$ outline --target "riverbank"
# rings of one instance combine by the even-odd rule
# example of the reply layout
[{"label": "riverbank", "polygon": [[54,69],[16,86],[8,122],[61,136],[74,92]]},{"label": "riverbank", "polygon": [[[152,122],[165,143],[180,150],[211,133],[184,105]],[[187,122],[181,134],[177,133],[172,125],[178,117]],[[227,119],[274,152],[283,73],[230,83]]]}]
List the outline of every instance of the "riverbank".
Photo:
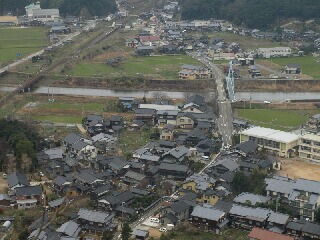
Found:
[{"label": "riverbank", "polygon": [[250,80],[236,79],[235,82],[235,91],[237,92],[254,91],[259,92],[257,91],[263,92],[261,91],[273,92],[277,92],[281,91],[286,92],[320,92],[320,80],[293,80],[283,79],[261,80]]}]

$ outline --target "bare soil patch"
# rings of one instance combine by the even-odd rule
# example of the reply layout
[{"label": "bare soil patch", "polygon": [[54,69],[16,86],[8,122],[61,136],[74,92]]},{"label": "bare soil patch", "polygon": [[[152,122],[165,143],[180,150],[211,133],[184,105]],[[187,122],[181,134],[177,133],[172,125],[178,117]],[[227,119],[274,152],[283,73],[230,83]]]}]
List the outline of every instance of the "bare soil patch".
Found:
[{"label": "bare soil patch", "polygon": [[130,57],[130,53],[129,52],[121,51],[118,51],[114,52],[107,52],[97,56],[92,60],[96,61],[100,61],[105,60],[112,58],[121,57],[127,58]]},{"label": "bare soil patch", "polygon": [[3,172],[0,172],[0,193],[7,193],[8,188],[8,184],[7,179],[4,179],[3,176]]},{"label": "bare soil patch", "polygon": [[154,237],[152,238],[158,239],[160,238],[162,234],[159,230],[160,229],[155,228],[151,228],[147,231],[149,232],[149,237]]},{"label": "bare soil patch", "polygon": [[282,164],[282,170],[278,173],[282,176],[287,176],[294,179],[301,178],[318,181],[320,181],[320,164],[306,161],[299,159],[283,159],[281,160]]}]

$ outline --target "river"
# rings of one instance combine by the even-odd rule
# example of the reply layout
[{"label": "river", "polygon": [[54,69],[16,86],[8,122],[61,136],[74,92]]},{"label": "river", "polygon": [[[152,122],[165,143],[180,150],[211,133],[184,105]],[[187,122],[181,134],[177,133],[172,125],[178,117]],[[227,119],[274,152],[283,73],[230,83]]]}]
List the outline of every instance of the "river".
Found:
[{"label": "river", "polygon": [[[40,87],[36,89],[35,88],[34,93],[46,94],[50,93],[56,95],[75,95],[92,96],[115,97],[136,97],[141,98],[144,96],[148,98],[159,96],[166,96],[172,99],[179,99],[184,98],[188,95],[195,93],[193,92],[165,91],[147,91],[125,90],[96,89],[80,88],[53,87]],[[249,100],[250,98],[254,101],[283,101],[288,99],[293,100],[320,100],[320,92],[236,92],[235,96],[237,100]],[[0,87],[0,91],[13,91],[15,87]],[[199,95],[204,95],[208,98],[208,93],[203,93],[203,92]],[[210,94],[214,94],[212,91]]]}]

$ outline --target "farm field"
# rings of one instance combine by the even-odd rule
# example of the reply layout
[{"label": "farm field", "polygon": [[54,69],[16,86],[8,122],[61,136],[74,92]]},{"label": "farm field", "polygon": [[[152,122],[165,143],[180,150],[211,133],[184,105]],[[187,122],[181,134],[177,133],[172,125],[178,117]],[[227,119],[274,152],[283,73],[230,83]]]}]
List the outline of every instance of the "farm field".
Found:
[{"label": "farm field", "polygon": [[241,48],[245,50],[249,49],[254,50],[261,47],[274,47],[281,46],[280,43],[274,42],[273,42],[269,40],[258,38],[253,38],[248,36],[244,36],[227,32],[219,32],[217,33],[213,33],[208,35],[211,39],[220,38],[221,38],[228,43],[236,42],[236,43],[240,44]]},{"label": "farm field", "polygon": [[315,114],[315,110],[286,110],[264,109],[236,109],[239,118],[244,119],[248,121],[252,124],[259,125],[257,126],[265,127],[282,130],[290,130],[290,129],[306,123],[309,116]]},{"label": "farm field", "polygon": [[199,65],[199,62],[186,55],[166,55],[162,56],[138,57],[131,57],[127,59],[117,67],[112,67],[106,64],[107,63],[98,62],[82,63],[77,65],[73,68],[66,72],[71,75],[83,76],[106,75],[133,75],[140,74],[152,76],[156,77],[160,79],[177,79],[180,68],[183,64],[190,64]]},{"label": "farm field", "polygon": [[[11,61],[16,60],[39,50],[49,44],[48,38],[45,33],[46,33],[46,29],[42,27],[34,27],[30,28],[4,28],[0,29],[0,66],[6,63]],[[16,55],[19,53],[20,57]]]},{"label": "farm field", "polygon": [[269,60],[270,62],[275,63],[283,67],[284,67],[288,64],[292,63],[293,64],[300,64],[302,73],[310,76],[316,79],[320,79],[320,59],[314,59],[314,57],[312,56],[305,56],[301,57],[283,58],[274,58]]},{"label": "farm field", "polygon": [[107,120],[112,115],[120,115],[127,119],[131,119],[131,113],[122,113],[119,108],[117,99],[100,97],[85,97],[63,96],[54,96],[56,102],[48,102],[48,96],[31,95],[28,102],[24,103],[24,105],[20,107],[14,113],[22,119],[29,119],[44,122],[63,123],[70,124],[82,123],[82,119],[89,114],[98,114],[103,115]]}]

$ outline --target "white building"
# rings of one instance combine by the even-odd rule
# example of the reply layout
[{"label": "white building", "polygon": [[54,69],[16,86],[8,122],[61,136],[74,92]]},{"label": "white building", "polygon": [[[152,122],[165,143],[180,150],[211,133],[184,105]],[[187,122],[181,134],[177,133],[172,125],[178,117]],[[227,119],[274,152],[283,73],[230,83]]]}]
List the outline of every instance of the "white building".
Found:
[{"label": "white building", "polygon": [[45,22],[54,21],[58,21],[60,17],[59,13],[59,9],[33,9],[32,12],[32,18],[33,20],[37,20]]},{"label": "white building", "polygon": [[293,149],[299,145],[300,136],[292,133],[272,129],[268,128],[258,127],[253,127],[240,132],[240,142],[245,142],[251,140],[257,143],[260,147],[264,147],[267,150],[276,153],[278,156],[287,158],[294,154],[295,150]]},{"label": "white building", "polygon": [[264,58],[279,57],[287,57],[291,56],[292,53],[291,48],[287,47],[276,47],[272,48],[259,48],[257,49],[257,53],[260,58]]},{"label": "white building", "polygon": [[312,134],[306,134],[302,136],[299,143],[299,148],[298,153],[299,151],[299,157],[305,159],[313,161],[320,162],[320,135]]},{"label": "white building", "polygon": [[27,15],[28,19],[32,19],[33,14],[33,10],[40,9],[41,9],[40,4],[40,3],[38,0],[35,4],[33,3],[32,3],[29,5],[25,7],[26,13],[26,17]]}]

